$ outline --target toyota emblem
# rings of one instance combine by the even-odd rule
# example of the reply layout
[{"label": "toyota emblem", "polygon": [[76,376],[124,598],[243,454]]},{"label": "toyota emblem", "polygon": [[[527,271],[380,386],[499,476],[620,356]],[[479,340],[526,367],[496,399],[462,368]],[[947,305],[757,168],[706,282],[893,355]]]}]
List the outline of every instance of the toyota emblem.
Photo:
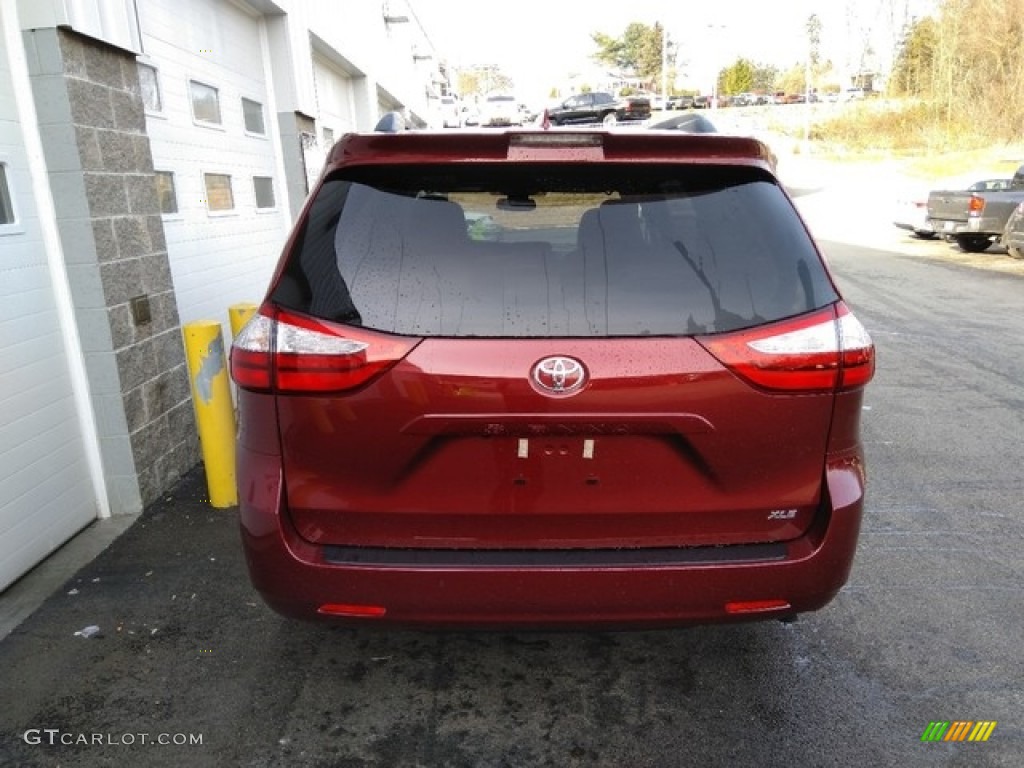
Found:
[{"label": "toyota emblem", "polygon": [[567,395],[577,392],[582,388],[586,381],[586,372],[583,366],[579,361],[572,358],[560,356],[555,356],[542,359],[533,367],[531,375],[532,381],[540,391],[546,394]]}]

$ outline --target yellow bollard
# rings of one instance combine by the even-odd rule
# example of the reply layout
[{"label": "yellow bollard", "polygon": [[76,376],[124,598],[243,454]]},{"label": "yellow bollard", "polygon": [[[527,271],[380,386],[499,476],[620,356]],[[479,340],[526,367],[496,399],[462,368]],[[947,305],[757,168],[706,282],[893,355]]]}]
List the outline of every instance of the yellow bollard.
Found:
[{"label": "yellow bollard", "polygon": [[229,316],[231,329],[233,338],[237,337],[240,331],[252,316],[256,313],[258,306],[253,303],[244,302],[229,306]]},{"label": "yellow bollard", "polygon": [[207,480],[210,504],[217,509],[237,505],[237,488],[235,470],[235,418],[220,322],[210,321],[198,321],[183,326],[183,331],[192,397]]}]

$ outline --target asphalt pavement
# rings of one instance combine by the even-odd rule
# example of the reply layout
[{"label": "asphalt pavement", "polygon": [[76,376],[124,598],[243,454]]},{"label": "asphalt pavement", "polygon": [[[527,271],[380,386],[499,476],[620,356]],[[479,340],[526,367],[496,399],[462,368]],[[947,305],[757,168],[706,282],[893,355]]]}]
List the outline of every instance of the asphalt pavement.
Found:
[{"label": "asphalt pavement", "polygon": [[232,651],[261,635],[260,626],[275,621],[249,586],[239,542],[237,511],[210,508],[202,467],[196,468],[89,562],[70,577],[0,643],[0,766],[162,765],[167,764],[224,765],[211,728],[234,733],[240,728],[224,720],[240,714],[225,707],[221,695],[230,696],[231,676],[210,674],[230,660]]}]

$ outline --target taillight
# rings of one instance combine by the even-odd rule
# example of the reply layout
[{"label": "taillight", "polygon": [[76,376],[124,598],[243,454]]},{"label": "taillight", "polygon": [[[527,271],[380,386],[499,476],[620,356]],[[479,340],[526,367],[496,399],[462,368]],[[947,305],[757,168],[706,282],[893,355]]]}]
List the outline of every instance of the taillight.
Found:
[{"label": "taillight", "polygon": [[276,313],[271,309],[255,315],[236,337],[231,350],[231,375],[237,386],[248,390],[291,394],[340,392],[361,386],[400,360],[416,345],[418,339],[406,339],[284,312]]},{"label": "taillight", "polygon": [[269,391],[272,383],[272,367],[270,358],[273,344],[274,320],[260,313],[253,316],[237,334],[232,344],[230,355],[230,373],[232,379],[239,388],[256,391]]},{"label": "taillight", "polygon": [[801,317],[753,329],[700,338],[702,345],[724,365],[749,382],[766,390],[794,392],[825,392],[849,390],[865,385],[872,378],[874,370],[874,346],[866,330],[843,303],[835,305]]},{"label": "taillight", "polygon": [[985,201],[983,198],[973,195],[969,198],[968,207],[968,216],[973,217],[977,217],[981,215],[985,207]]}]

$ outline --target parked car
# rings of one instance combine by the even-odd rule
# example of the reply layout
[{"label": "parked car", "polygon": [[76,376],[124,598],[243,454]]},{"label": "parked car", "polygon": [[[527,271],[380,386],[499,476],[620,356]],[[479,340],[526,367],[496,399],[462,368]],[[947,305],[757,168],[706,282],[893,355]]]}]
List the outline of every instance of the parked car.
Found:
[{"label": "parked car", "polygon": [[490,94],[484,99],[480,110],[479,125],[483,127],[504,127],[521,124],[522,119],[517,100],[514,96],[506,94]]},{"label": "parked car", "polygon": [[744,92],[731,97],[731,104],[734,106],[760,106],[770,103],[768,95],[749,92]]},{"label": "parked car", "polygon": [[451,95],[441,96],[440,103],[440,109],[443,128],[460,128],[462,125],[462,105],[458,98]]},{"label": "parked car", "polygon": [[[910,231],[912,235],[924,239],[932,239],[938,236],[928,213],[928,200],[930,190],[917,189],[899,198],[896,202],[894,225],[899,228]],[[1009,186],[1010,180],[1005,178],[975,179],[963,178],[946,182],[943,186],[950,191],[961,186],[965,192],[1004,189]]]},{"label": "parked car", "polygon": [[607,126],[626,121],[642,121],[651,117],[651,100],[644,96],[630,96],[618,99],[608,92],[588,92],[574,95],[548,110],[548,118],[552,125],[591,124],[603,124]]},{"label": "parked car", "polygon": [[1008,219],[1001,241],[1007,249],[1007,254],[1014,258],[1024,259],[1024,200],[1017,207]]},{"label": "parked car", "polygon": [[965,190],[947,189],[931,190],[928,200],[928,217],[935,231],[952,240],[965,252],[983,252],[1001,238],[1010,215],[1020,202],[1024,200],[1024,165],[1021,165],[1010,180],[1001,179],[987,180],[983,189],[978,188]]},{"label": "parked car", "polygon": [[645,95],[649,98],[652,111],[690,109],[693,107],[693,98],[686,96],[671,96],[665,97],[655,94],[638,94]]},{"label": "parked car", "polygon": [[898,228],[909,231],[913,236],[922,239],[934,239],[936,235],[928,218],[927,205],[928,190],[919,190],[902,196],[896,200],[893,223]]},{"label": "parked car", "polygon": [[705,109],[710,108],[711,104],[711,97],[706,95],[699,95],[694,98],[693,108],[698,109]]},{"label": "parked car", "polygon": [[[252,582],[268,604],[288,616],[395,626],[532,626],[635,627],[785,618],[824,607],[846,581],[858,542],[866,469],[858,428],[875,358],[871,338],[844,302],[820,252],[770,167],[767,148],[754,139],[678,131],[522,130],[348,134],[337,144],[295,225],[260,309],[232,344],[231,372],[239,394],[237,455],[241,533]],[[469,236],[467,222],[481,223],[500,236]]]}]

